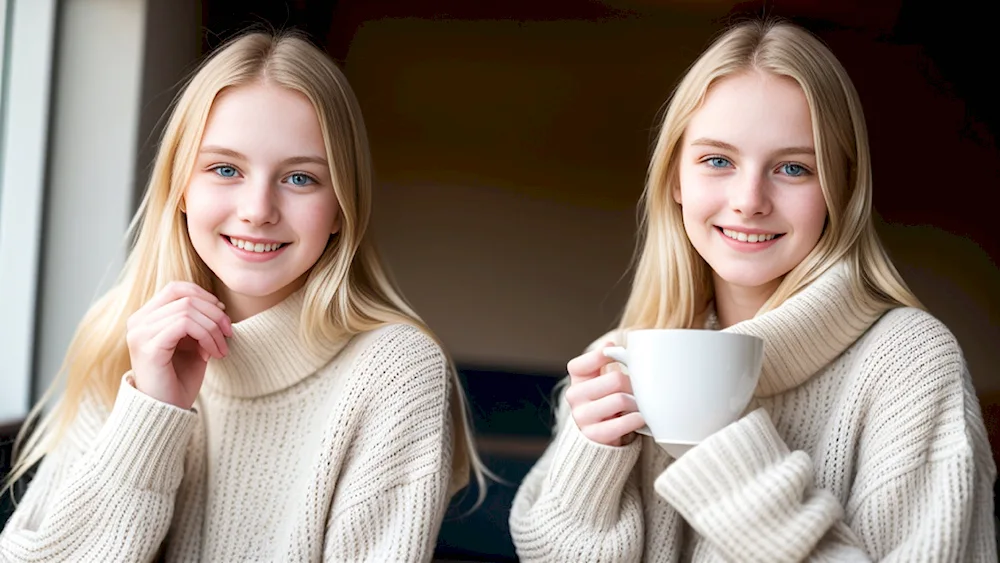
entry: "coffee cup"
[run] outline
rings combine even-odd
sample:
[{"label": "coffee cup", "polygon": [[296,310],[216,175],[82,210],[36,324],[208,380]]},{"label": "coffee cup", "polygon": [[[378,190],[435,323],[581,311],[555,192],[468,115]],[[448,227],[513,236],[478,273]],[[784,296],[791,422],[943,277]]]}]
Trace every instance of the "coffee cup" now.
[{"label": "coffee cup", "polygon": [[629,375],[638,409],[648,425],[639,432],[653,437],[656,442],[675,458],[738,419],[749,405],[760,376],[763,360],[763,340],[755,336],[708,330],[684,329],[644,329],[627,332],[627,347],[611,347],[604,349],[604,354],[625,366],[624,372]]}]

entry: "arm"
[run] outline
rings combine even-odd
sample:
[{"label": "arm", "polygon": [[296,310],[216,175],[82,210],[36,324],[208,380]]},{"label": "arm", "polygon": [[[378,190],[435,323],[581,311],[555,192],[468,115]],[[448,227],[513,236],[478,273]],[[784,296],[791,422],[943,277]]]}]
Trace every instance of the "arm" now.
[{"label": "arm", "polygon": [[643,553],[644,534],[643,509],[634,468],[641,449],[641,439],[620,447],[598,444],[583,436],[569,413],[565,399],[560,399],[556,438],[522,482],[514,500],[510,517],[511,534],[521,561],[639,562]]},{"label": "arm", "polygon": [[[789,450],[764,410],[757,410],[699,445],[671,465],[656,481],[656,491],[678,510],[704,539],[729,559],[744,561],[893,561],[934,560],[996,561],[991,505],[989,471],[977,471],[972,447],[956,446],[938,459],[926,459],[899,472],[870,476],[860,467],[847,513],[832,493],[813,486],[813,465],[807,453]],[[881,449],[894,457],[905,450],[905,444],[882,443]],[[898,436],[914,436],[908,428],[897,428]]]},{"label": "arm", "polygon": [[809,456],[801,451],[791,452],[777,433],[766,411],[759,409],[712,436],[671,464],[655,481],[656,491],[677,509],[697,532],[728,559],[744,561],[801,561],[814,552],[822,541],[822,549],[830,560],[861,561],[869,560],[864,551],[842,525],[843,509],[835,497],[827,491],[812,487],[813,466]]},{"label": "arm", "polygon": [[345,399],[356,402],[365,413],[347,454],[349,458],[339,479],[327,522],[324,560],[343,562],[372,561],[418,562],[430,561],[449,500],[448,489],[452,474],[454,423],[448,411],[452,385],[445,356],[432,340],[412,327],[391,327],[363,355],[351,377],[367,383],[366,393]]},{"label": "arm", "polygon": [[[124,379],[115,404],[105,423],[96,402],[88,401],[81,405],[75,426],[57,448],[44,459],[36,476],[14,514],[0,535],[0,562],[69,560],[84,561],[147,561],[155,555],[169,528],[175,495],[182,476],[184,452],[197,415],[143,395]],[[84,438],[73,444],[70,435]]]}]

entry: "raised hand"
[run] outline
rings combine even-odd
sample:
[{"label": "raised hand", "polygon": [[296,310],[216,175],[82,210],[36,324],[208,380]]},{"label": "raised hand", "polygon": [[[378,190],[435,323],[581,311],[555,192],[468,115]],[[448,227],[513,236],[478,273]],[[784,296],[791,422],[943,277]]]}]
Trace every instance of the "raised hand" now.
[{"label": "raised hand", "polygon": [[142,307],[128,318],[126,336],[136,388],[150,397],[186,409],[191,408],[201,388],[208,360],[212,358],[221,358],[229,353],[226,338],[232,336],[232,324],[220,300],[198,285],[190,282],[171,282],[159,291]]}]

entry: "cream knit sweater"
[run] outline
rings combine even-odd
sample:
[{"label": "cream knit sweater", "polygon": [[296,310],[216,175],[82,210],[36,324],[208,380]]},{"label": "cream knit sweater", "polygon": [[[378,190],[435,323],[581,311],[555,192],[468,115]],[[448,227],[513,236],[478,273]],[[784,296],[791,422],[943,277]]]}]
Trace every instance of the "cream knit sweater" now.
[{"label": "cream knit sweater", "polygon": [[445,356],[432,339],[411,326],[393,325],[340,342],[320,356],[312,355],[297,335],[302,304],[301,290],[274,308],[234,325],[229,357],[211,362],[194,412],[177,408],[142,395],[125,378],[110,413],[93,402],[85,402],[68,436],[44,460],[21,503],[0,536],[0,561],[147,561],[162,555],[168,561],[429,561],[450,495],[453,423],[449,413],[450,384]]},{"label": "cream knit sweater", "polygon": [[811,286],[776,309],[725,330],[764,337],[765,362],[757,394],[746,416],[674,460],[646,436],[620,448],[594,444],[581,434],[562,400],[556,439],[520,486],[509,518],[513,537],[521,561],[597,562],[726,561],[746,562],[821,561],[997,561],[992,489],[996,473],[976,399],[959,346],[946,327],[924,311],[906,308],[884,311],[860,303],[850,294],[843,265],[831,269]]}]

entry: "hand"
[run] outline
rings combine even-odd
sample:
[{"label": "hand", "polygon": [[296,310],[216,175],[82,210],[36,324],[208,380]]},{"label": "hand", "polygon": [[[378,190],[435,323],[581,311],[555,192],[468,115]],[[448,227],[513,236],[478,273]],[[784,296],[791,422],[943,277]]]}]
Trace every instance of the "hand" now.
[{"label": "hand", "polygon": [[196,284],[188,282],[171,282],[158,292],[142,307],[128,318],[126,336],[136,388],[152,398],[186,409],[192,407],[202,385],[208,360],[213,357],[221,358],[228,354],[228,346],[225,337],[233,335],[231,320],[223,310],[224,306],[218,298]]},{"label": "hand", "polygon": [[[573,417],[578,427],[587,438],[595,442],[610,446],[619,446],[631,441],[633,432],[644,426],[645,422],[638,410],[629,377],[619,370],[613,370],[601,374],[602,368],[615,361],[603,355],[603,348],[615,345],[609,341],[604,346],[575,358],[567,364],[571,382],[565,393]],[[627,435],[628,442],[622,442]]]}]

